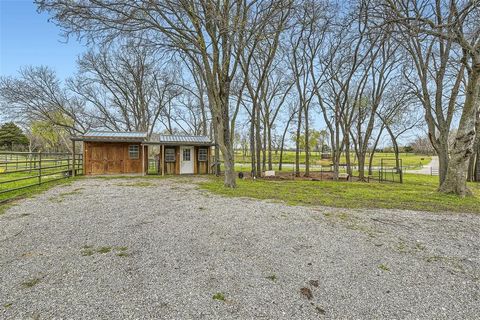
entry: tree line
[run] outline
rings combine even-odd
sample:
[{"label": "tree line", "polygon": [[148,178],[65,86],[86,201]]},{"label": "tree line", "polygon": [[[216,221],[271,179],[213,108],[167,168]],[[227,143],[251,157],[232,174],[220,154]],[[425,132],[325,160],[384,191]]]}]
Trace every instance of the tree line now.
[{"label": "tree line", "polygon": [[477,1],[457,0],[357,0],[346,3],[311,0],[208,0],[106,1],[36,0],[39,10],[49,13],[66,37],[77,37],[88,43],[92,49],[79,58],[77,74],[62,84],[49,67],[29,67],[22,70],[19,77],[0,79],[0,94],[10,113],[21,116],[26,121],[44,119],[75,133],[99,127],[115,130],[137,130],[152,133],[160,127],[170,132],[177,130],[199,134],[212,134],[225,163],[225,186],[235,187],[234,146],[240,139],[251,154],[251,171],[254,176],[272,165],[272,152],[276,149],[283,151],[288,135],[295,135],[296,163],[295,174],[300,175],[300,149],[303,144],[306,154],[304,175],[310,175],[310,141],[318,121],[324,123],[336,179],[344,154],[348,173],[353,173],[351,154],[355,154],[360,179],[365,179],[373,156],[382,135],[388,136],[398,159],[400,138],[411,129],[421,127],[428,133],[428,139],[439,158],[439,191],[468,195],[467,180],[480,180],[480,106],[480,5]]}]

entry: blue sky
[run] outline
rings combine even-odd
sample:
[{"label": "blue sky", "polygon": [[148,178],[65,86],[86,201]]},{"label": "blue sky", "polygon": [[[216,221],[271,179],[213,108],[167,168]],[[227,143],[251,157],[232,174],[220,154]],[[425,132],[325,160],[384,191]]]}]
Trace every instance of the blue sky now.
[{"label": "blue sky", "polygon": [[64,39],[60,34],[60,29],[52,23],[48,21],[48,15],[44,13],[39,14],[32,0],[0,0],[0,76],[6,76],[15,75],[22,66],[31,65],[46,65],[52,67],[57,73],[62,80],[74,74],[76,67],[76,57],[86,49],[79,43],[74,39],[70,39],[67,44]]}]

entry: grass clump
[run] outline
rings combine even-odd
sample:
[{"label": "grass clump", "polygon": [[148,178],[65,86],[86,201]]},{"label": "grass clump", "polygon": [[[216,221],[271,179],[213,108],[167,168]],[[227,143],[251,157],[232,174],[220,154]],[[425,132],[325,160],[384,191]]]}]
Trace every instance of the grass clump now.
[{"label": "grass clump", "polygon": [[277,280],[277,276],[274,274],[271,275],[266,277],[268,279],[274,282]]},{"label": "grass clump", "polygon": [[136,181],[138,182],[124,183],[120,183],[116,185],[118,186],[135,187],[151,187],[155,185],[156,184],[146,181]]},{"label": "grass clump", "polygon": [[383,264],[379,264],[381,265],[378,265],[378,268],[381,270],[386,271],[390,271],[390,269],[387,265]]},{"label": "grass clump", "polygon": [[103,254],[111,252],[112,248],[107,246],[101,246],[103,247],[99,247],[96,251],[97,252]]},{"label": "grass clump", "polygon": [[101,254],[105,254],[110,252],[113,250],[117,251],[116,252],[116,256],[122,257],[126,257],[130,255],[131,254],[127,253],[128,247],[124,246],[120,246],[113,248],[110,246],[103,246],[95,248],[94,246],[90,245],[85,245],[84,247],[83,245],[81,252],[82,256],[91,256],[95,254],[96,253]]},{"label": "grass clump", "polygon": [[90,249],[84,249],[81,251],[81,255],[84,256],[92,256],[94,253],[94,251]]},{"label": "grass clump", "polygon": [[117,256],[122,257],[127,257],[130,255],[126,252],[120,252],[116,254]]},{"label": "grass clump", "polygon": [[41,279],[39,278],[33,278],[33,279],[23,282],[22,285],[24,288],[31,288],[38,284],[39,282],[40,284]]},{"label": "grass clump", "polygon": [[215,293],[212,298],[213,298],[213,300],[225,301],[225,297],[223,293],[219,292],[217,293]]}]

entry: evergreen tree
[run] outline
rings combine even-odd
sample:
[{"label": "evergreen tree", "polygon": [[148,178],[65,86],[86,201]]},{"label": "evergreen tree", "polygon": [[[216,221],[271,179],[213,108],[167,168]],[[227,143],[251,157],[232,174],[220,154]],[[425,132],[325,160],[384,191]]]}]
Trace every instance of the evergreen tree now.
[{"label": "evergreen tree", "polygon": [[28,145],[28,139],[22,131],[22,129],[12,122],[3,124],[0,128],[0,147],[5,148],[12,150],[16,146],[23,146]]}]

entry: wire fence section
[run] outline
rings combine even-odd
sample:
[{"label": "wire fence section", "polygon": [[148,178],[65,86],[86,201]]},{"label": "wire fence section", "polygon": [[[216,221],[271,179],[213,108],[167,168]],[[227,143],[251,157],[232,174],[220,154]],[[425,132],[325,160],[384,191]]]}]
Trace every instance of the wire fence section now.
[{"label": "wire fence section", "polygon": [[83,158],[81,154],[75,154],[75,156],[69,153],[42,153],[20,152],[0,152],[0,202],[3,202],[19,195],[20,191],[49,182],[67,178],[75,175],[79,175],[83,173]]}]

